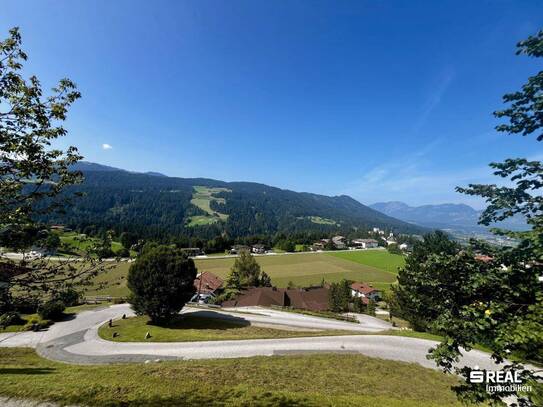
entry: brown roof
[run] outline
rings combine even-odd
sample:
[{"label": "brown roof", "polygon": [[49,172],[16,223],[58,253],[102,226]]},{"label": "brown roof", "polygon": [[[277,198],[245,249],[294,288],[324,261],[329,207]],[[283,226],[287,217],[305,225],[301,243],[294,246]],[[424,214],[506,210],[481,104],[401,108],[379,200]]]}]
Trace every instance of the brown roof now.
[{"label": "brown roof", "polygon": [[[194,282],[194,286],[197,292],[199,289],[201,293],[212,293],[222,286],[223,280],[219,277],[212,273],[209,272],[199,273]],[[200,278],[201,280],[201,286],[200,283]]]},{"label": "brown roof", "polygon": [[328,309],[328,295],[329,289],[325,287],[312,288],[306,289],[290,289],[270,287],[259,287],[257,288],[251,288],[239,294],[234,300],[226,301],[222,305],[226,307],[245,306],[289,306],[294,308],[320,311]]},{"label": "brown roof", "polygon": [[477,254],[479,255],[475,255],[474,258],[479,261],[482,261],[486,263],[491,262],[493,259],[493,257],[487,255]]},{"label": "brown roof", "polygon": [[380,291],[376,289],[367,284],[355,282],[351,286],[352,289],[356,291],[360,292],[364,294],[368,294]]}]

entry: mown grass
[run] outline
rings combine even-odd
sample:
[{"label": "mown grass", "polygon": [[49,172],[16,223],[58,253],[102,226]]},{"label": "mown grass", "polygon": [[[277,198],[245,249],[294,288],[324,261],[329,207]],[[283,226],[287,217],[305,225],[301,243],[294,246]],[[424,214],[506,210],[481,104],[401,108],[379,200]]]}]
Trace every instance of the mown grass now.
[{"label": "mown grass", "polygon": [[365,265],[370,266],[396,274],[397,274],[398,268],[403,266],[405,263],[405,259],[403,255],[392,254],[385,250],[352,250],[354,251],[342,252],[330,252],[329,255],[346,260]]},{"label": "mown grass", "polygon": [[[201,341],[228,340],[261,339],[303,337],[333,335],[351,335],[357,333],[349,331],[333,330],[311,331],[299,331],[253,326],[241,318],[235,318],[231,321],[215,318],[186,314],[165,325],[155,325],[150,323],[148,317],[144,316],[115,320],[111,329],[107,323],[99,327],[99,335],[104,339],[120,342],[178,342]],[[147,332],[152,336],[148,339],[144,339]],[[119,336],[113,337],[114,331]]]},{"label": "mown grass", "polygon": [[[376,289],[385,290],[396,281],[396,276],[389,270],[393,270],[399,261],[403,261],[402,256],[394,255],[382,250],[355,251],[357,261],[350,259],[343,259],[340,254],[352,254],[348,252],[335,253],[331,255],[324,253],[307,253],[287,255],[267,256],[260,256],[254,257],[263,269],[271,278],[274,285],[278,287],[287,287],[289,282],[301,287],[320,284],[323,279],[327,282],[337,282],[344,278],[356,281],[371,283]],[[126,286],[126,277],[130,263],[120,262],[112,269],[95,278],[93,286],[89,287],[86,294],[91,295],[121,297],[127,296],[129,292]],[[234,262],[234,258],[210,258],[206,259],[194,259],[199,272],[211,272],[223,278],[227,277]],[[106,287],[100,287],[101,283]]]},{"label": "mown grass", "polygon": [[[378,250],[366,252],[379,252],[377,255],[381,260],[379,264],[383,269],[364,263],[365,257],[358,262],[347,260],[324,253],[307,253],[301,254],[255,257],[262,268],[271,278],[273,284],[279,287],[286,287],[290,281],[299,286],[306,286],[319,284],[323,279],[327,282],[336,282],[344,278],[387,286],[396,281],[396,276],[385,269],[395,267],[386,263],[387,256],[395,256],[384,252],[384,257]],[[234,262],[232,258],[224,259],[195,259],[199,271],[211,272],[223,278],[227,276]],[[374,256],[368,256],[368,263],[374,263]],[[387,257],[392,263],[398,260],[394,257]]]},{"label": "mown grass", "polygon": [[102,366],[67,365],[40,358],[31,349],[13,348],[0,348],[0,392],[3,396],[47,400],[63,404],[80,404],[94,406],[235,406],[360,406],[417,407],[460,406],[449,387],[458,383],[456,378],[413,364],[389,361],[351,354],[324,354],[320,355],[259,357],[236,359],[167,362],[148,364],[122,364]]}]

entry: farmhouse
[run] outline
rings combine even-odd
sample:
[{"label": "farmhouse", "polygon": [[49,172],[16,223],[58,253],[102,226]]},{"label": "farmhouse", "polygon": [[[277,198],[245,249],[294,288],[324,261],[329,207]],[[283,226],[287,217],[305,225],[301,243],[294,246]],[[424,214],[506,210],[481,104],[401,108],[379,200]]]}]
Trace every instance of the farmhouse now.
[{"label": "farmhouse", "polygon": [[355,239],[351,241],[351,243],[352,247],[359,248],[367,249],[370,248],[374,248],[378,247],[378,243],[377,240],[373,239]]},{"label": "farmhouse", "polygon": [[332,239],[332,241],[334,245],[337,249],[345,249],[346,247],[345,238],[342,236],[334,236]]},{"label": "farmhouse", "polygon": [[271,287],[257,287],[248,289],[239,294],[235,299],[223,302],[222,307],[269,306],[290,307],[294,308],[316,311],[328,310],[328,297],[329,289],[325,287],[314,287],[295,289],[290,289]]},{"label": "farmhouse", "polygon": [[191,302],[207,302],[211,298],[216,296],[218,292],[222,289],[223,280],[216,275],[210,272],[202,272],[204,273],[199,273],[193,283],[196,291],[196,294],[191,298]]},{"label": "farmhouse", "polygon": [[370,285],[363,283],[354,282],[356,283],[351,284],[351,295],[354,297],[358,297],[365,298],[369,300],[377,301],[381,299],[381,292]]}]

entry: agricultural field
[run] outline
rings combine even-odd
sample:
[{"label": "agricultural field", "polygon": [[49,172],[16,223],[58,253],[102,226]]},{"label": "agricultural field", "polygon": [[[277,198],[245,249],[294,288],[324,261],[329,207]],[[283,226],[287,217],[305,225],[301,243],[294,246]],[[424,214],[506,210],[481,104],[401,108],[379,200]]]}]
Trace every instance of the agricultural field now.
[{"label": "agricultural field", "polygon": [[194,205],[205,211],[207,215],[190,216],[187,226],[191,227],[211,224],[220,221],[225,221],[228,219],[228,215],[214,211],[210,206],[211,200],[220,203],[225,203],[224,198],[219,198],[212,196],[215,194],[221,192],[230,192],[230,190],[223,188],[213,188],[201,186],[195,186],[193,196],[191,202]]},{"label": "agricultural field", "polygon": [[[290,281],[299,286],[307,286],[320,284],[323,279],[327,282],[337,282],[344,278],[369,283],[378,289],[384,290],[396,281],[396,267],[403,264],[403,256],[391,254],[383,250],[368,250],[366,251],[331,253],[308,253],[268,256],[257,256],[256,259],[266,273],[270,275],[273,284],[279,287],[286,287]],[[130,264],[121,262],[113,269],[95,279],[95,285],[88,290],[86,294],[90,296],[109,296],[117,297],[129,295],[126,285],[126,278],[128,270]],[[223,278],[227,276],[234,262],[234,258],[212,258],[205,259],[194,259],[199,272],[211,272]],[[105,287],[99,288],[97,284],[101,284]],[[350,255],[346,257],[342,255]]]},{"label": "agricultural field", "polygon": [[[336,282],[344,278],[371,283],[380,288],[387,287],[396,281],[396,275],[393,271],[400,260],[404,261],[401,256],[392,255],[385,251],[360,251],[360,257],[355,257],[358,261],[348,260],[326,253],[307,253],[299,254],[255,257],[263,269],[271,278],[274,285],[285,288],[290,281],[299,286],[307,286],[321,283],[323,279],[327,282]],[[233,258],[221,259],[199,259],[195,260],[199,271],[209,271],[221,277],[226,277],[234,262]]]},{"label": "agricultural field", "polygon": [[345,260],[351,261],[360,264],[373,267],[390,272],[391,273],[397,274],[398,268],[403,266],[405,264],[405,260],[404,256],[390,253],[385,250],[356,250],[354,251],[330,252],[329,255]]}]

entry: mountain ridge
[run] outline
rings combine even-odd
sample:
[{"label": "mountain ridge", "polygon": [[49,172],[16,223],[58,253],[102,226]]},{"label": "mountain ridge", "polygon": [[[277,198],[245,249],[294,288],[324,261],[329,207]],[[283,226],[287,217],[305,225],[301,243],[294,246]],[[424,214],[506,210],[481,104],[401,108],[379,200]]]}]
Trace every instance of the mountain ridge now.
[{"label": "mountain ridge", "polygon": [[46,216],[45,221],[65,224],[83,231],[86,227],[124,231],[132,231],[138,235],[157,237],[185,235],[209,238],[224,234],[237,237],[265,234],[312,232],[327,233],[347,233],[357,229],[378,227],[403,233],[424,233],[428,229],[401,221],[373,209],[346,195],[329,196],[305,192],[298,192],[258,183],[241,181],[229,182],[204,178],[188,178],[161,176],[145,173],[137,173],[89,162],[80,162],[71,168],[83,172],[85,180],[82,184],[70,186],[65,193],[80,192],[84,197],[75,200],[62,214],[53,214]]}]

